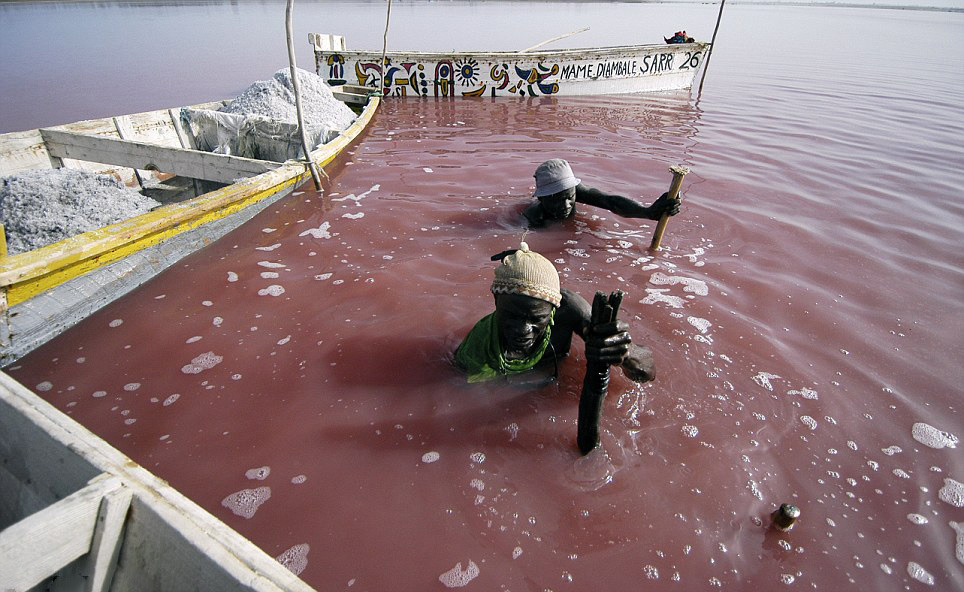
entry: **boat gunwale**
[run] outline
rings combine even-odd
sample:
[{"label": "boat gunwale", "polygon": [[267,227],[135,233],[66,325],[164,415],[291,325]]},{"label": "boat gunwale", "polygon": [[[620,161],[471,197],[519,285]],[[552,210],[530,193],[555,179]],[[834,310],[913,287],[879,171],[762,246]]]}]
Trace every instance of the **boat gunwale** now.
[{"label": "boat gunwale", "polygon": [[[168,204],[152,211],[33,250],[0,258],[0,288],[9,290],[13,286],[30,281],[103,255],[183,225],[181,232],[188,230],[190,222],[219,210],[223,210],[260,196],[256,201],[284,190],[288,186],[306,180],[310,174],[304,162],[289,160],[274,169],[179,203]],[[311,152],[312,161],[321,166],[329,163],[367,128],[380,102],[378,96],[372,96],[368,104],[349,127],[341,131],[337,137]],[[18,301],[5,302],[5,309],[30,298],[24,298]],[[104,260],[103,264],[122,258]]]},{"label": "boat gunwale", "polygon": [[[458,50],[440,51],[385,51],[385,57],[408,56],[416,56],[420,57],[431,56],[467,56],[476,58],[484,56],[489,57],[520,59],[535,57],[539,58],[552,57],[572,57],[590,55],[609,55],[625,53],[636,53],[657,51],[661,49],[673,49],[697,46],[702,50],[710,46],[709,42],[698,41],[693,43],[677,44],[649,44],[587,48],[548,50],[525,52],[513,51],[507,52],[485,51],[462,51]],[[380,58],[383,53],[379,50],[331,50],[314,47],[313,51],[318,54],[357,55],[371,55]]]}]

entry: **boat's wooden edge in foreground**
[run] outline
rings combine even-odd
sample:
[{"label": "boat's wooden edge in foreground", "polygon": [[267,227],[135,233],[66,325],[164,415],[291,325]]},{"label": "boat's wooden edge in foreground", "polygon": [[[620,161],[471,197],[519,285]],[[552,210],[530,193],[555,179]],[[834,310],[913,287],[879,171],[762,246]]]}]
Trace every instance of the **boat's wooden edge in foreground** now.
[{"label": "boat's wooden edge in foreground", "polygon": [[[288,161],[269,171],[186,201],[161,207],[151,212],[32,251],[0,259],[0,363],[9,364],[147,280],[178,260],[226,234],[275,200],[288,194],[310,175],[304,162]],[[380,102],[379,97],[366,97],[367,105],[353,123],[336,137],[312,152],[312,159],[320,166],[326,166],[361,135],[373,118]]]},{"label": "boat's wooden edge in foreground", "polygon": [[4,373],[0,374],[0,492],[0,589],[28,590],[41,583],[47,590],[204,590],[214,592],[238,590],[309,592],[311,588],[272,557],[192,501]]}]

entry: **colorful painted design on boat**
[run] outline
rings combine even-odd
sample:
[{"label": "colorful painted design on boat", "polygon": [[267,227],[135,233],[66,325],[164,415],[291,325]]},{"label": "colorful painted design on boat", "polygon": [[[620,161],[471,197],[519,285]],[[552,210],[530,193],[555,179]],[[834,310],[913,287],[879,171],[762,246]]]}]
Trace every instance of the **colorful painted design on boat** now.
[{"label": "colorful painted design on boat", "polygon": [[527,96],[611,94],[683,89],[690,87],[709,46],[704,43],[648,45],[525,53],[511,52],[465,53],[386,52],[382,68],[382,53],[371,51],[346,51],[341,41],[329,42],[330,36],[312,34],[309,38],[314,47],[317,73],[331,85],[354,84],[378,89],[385,74],[384,95],[400,97],[430,97]]}]

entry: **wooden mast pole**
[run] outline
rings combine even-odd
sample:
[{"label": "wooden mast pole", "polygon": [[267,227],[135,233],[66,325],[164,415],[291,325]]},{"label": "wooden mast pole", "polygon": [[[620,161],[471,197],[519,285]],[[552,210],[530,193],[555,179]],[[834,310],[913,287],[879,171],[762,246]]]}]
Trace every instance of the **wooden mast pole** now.
[{"label": "wooden mast pole", "polygon": [[700,84],[698,88],[698,94],[701,93],[705,79],[710,59],[712,52],[715,47],[715,41],[722,16],[723,9],[725,4],[725,0],[721,0],[720,8],[717,20],[711,40],[710,48],[703,66],[703,71]]},{"label": "wooden mast pole", "polygon": [[287,0],[286,15],[286,32],[288,51],[291,83],[295,98],[295,104],[302,146],[307,162],[316,190],[321,190],[321,183],[318,171],[314,162],[311,158],[311,152],[308,145],[305,133],[305,127],[300,96],[300,88],[297,76],[297,72],[295,54],[292,33],[292,17],[294,0]]}]

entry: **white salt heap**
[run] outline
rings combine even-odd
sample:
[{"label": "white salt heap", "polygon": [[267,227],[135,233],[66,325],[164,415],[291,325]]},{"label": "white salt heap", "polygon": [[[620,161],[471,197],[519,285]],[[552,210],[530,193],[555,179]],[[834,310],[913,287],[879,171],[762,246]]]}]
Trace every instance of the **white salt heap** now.
[{"label": "white salt heap", "polygon": [[[219,111],[245,115],[260,115],[275,120],[293,124],[297,123],[297,114],[289,69],[285,68],[276,72],[272,79],[254,82],[234,100]],[[306,126],[321,125],[329,129],[342,130],[348,127],[353,121],[356,115],[342,102],[335,99],[328,85],[317,74],[301,69],[297,69],[303,114]]]},{"label": "white salt heap", "polygon": [[112,177],[71,169],[49,169],[21,173],[3,178],[0,182],[0,217],[7,233],[8,253],[12,255],[36,249],[76,235],[103,227],[149,211],[161,203],[126,187]]}]

